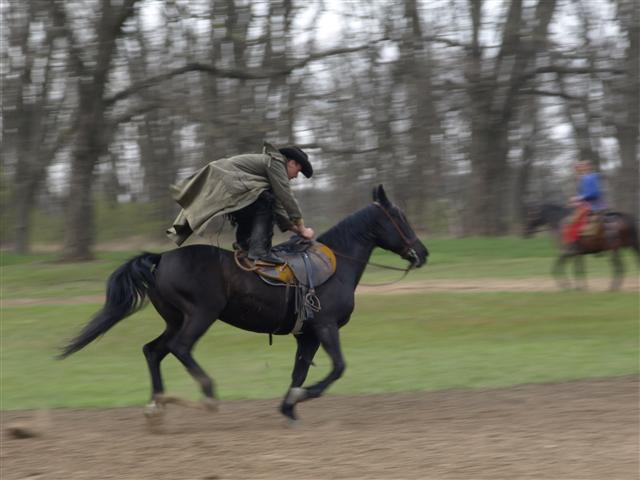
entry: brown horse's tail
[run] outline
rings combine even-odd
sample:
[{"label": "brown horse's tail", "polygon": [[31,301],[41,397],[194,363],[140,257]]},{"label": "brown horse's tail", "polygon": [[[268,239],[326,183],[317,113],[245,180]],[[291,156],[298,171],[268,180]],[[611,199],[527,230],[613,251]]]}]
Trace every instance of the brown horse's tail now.
[{"label": "brown horse's tail", "polygon": [[153,285],[155,281],[153,271],[160,261],[160,254],[144,253],[129,260],[112,273],[107,282],[106,300],[102,309],[97,312],[81,332],[64,347],[58,357],[62,359],[81,349],[106,332],[118,322],[140,309],[144,304],[148,288]]},{"label": "brown horse's tail", "polygon": [[636,219],[632,216],[628,216],[630,238],[631,242],[630,247],[635,251],[636,255],[636,260],[640,266],[640,241]]}]

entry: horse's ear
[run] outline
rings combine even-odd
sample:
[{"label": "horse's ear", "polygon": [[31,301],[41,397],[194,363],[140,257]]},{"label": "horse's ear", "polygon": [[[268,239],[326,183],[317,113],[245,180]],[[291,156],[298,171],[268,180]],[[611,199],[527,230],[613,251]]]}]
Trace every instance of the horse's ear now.
[{"label": "horse's ear", "polygon": [[391,203],[388,198],[382,184],[381,184],[374,188],[373,193],[373,200],[385,206],[389,206],[392,204]]}]

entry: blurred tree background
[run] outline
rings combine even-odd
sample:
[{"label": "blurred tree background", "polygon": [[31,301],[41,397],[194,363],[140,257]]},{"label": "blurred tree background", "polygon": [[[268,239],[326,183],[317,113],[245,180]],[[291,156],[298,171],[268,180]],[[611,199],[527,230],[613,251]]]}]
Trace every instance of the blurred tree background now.
[{"label": "blurred tree background", "polygon": [[55,242],[65,260],[90,259],[97,240],[142,235],[160,239],[177,211],[167,187],[212,160],[240,153],[260,152],[263,139],[279,145],[297,143],[309,152],[317,174],[294,185],[308,223],[320,230],[363,205],[373,184],[383,183],[421,232],[446,235],[501,235],[517,229],[524,203],[542,200],[564,202],[574,187],[570,165],[579,158],[591,158],[603,172],[610,206],[639,216],[638,149],[640,134],[640,7],[637,0],[220,0],[4,0],[1,7],[2,148],[1,189],[2,244],[25,254],[35,242]]}]

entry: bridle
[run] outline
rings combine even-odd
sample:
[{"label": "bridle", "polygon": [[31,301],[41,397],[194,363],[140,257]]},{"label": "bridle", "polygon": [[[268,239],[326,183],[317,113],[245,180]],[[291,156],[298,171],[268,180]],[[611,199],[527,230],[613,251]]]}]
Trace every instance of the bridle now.
[{"label": "bridle", "polygon": [[381,209],[382,211],[392,224],[400,236],[404,244],[404,248],[400,254],[402,257],[407,256],[414,260],[418,260],[418,256],[414,246],[419,240],[412,230],[412,235],[410,238],[405,235],[400,226],[389,212],[383,205],[376,201],[372,203],[377,207]]}]

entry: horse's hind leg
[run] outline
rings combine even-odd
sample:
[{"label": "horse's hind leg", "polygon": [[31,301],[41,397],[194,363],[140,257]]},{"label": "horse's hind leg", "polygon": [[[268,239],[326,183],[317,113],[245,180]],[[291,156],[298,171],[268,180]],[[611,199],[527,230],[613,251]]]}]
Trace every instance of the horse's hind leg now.
[{"label": "horse's hind leg", "polygon": [[187,316],[181,329],[168,343],[169,350],[183,365],[200,386],[202,391],[205,396],[204,403],[206,407],[212,410],[216,409],[213,380],[209,376],[193,358],[191,351],[197,341],[208,329],[215,320],[217,316],[216,312],[208,310],[198,311],[191,315]]},{"label": "horse's hind leg", "polygon": [[611,257],[613,269],[613,276],[610,288],[611,292],[619,289],[622,283],[624,276],[624,266],[621,259],[620,254],[618,249],[612,251],[612,257]]},{"label": "horse's hind leg", "polygon": [[160,412],[157,401],[164,392],[164,387],[160,367],[161,362],[169,352],[168,343],[179,330],[182,324],[183,316],[180,311],[154,298],[154,305],[166,322],[166,329],[159,337],[144,345],[143,350],[148,366],[150,374],[152,387],[151,403],[147,407],[146,411],[147,415],[152,416]]}]

